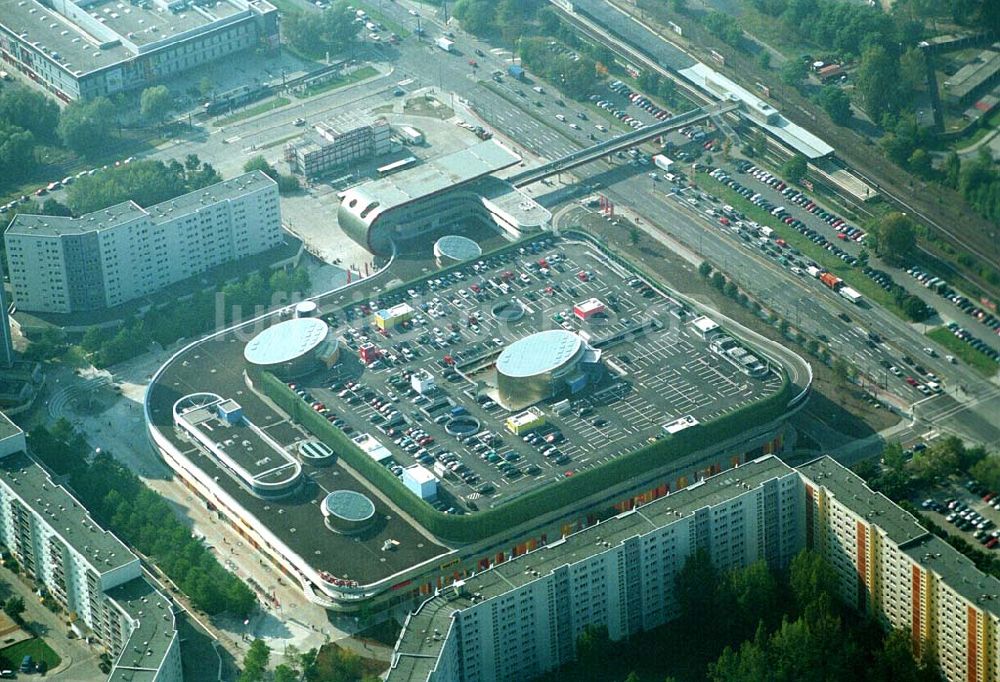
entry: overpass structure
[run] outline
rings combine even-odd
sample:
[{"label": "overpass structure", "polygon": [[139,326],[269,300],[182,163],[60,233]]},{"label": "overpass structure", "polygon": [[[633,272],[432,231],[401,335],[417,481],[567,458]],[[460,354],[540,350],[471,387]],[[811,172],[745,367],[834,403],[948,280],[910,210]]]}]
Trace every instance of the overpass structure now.
[{"label": "overpass structure", "polygon": [[718,104],[711,104],[612,138],[536,167],[506,178],[509,183],[518,188],[522,187],[622,150],[630,148],[675,129],[686,126],[707,118],[719,118],[724,114],[740,108],[741,104],[737,101],[729,101]]}]

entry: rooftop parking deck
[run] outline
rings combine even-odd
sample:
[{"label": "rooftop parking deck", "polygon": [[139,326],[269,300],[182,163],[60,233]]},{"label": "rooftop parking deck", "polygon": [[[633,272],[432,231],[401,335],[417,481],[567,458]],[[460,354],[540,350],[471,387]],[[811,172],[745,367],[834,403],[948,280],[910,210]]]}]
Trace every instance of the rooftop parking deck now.
[{"label": "rooftop parking deck", "polygon": [[[781,372],[769,367],[763,376],[753,378],[727,356],[714,350],[690,323],[696,315],[648,283],[615,266],[588,244],[560,241],[547,247],[535,246],[466,264],[445,275],[384,293],[378,300],[321,312],[342,340],[341,360],[332,372],[295,384],[326,410],[331,421],[351,432],[371,432],[394,456],[388,464],[399,476],[401,468],[417,461],[443,475],[438,509],[469,513],[501,505],[534,490],[634,451],[663,434],[664,425],[689,414],[702,424],[777,392],[782,386]],[[539,404],[545,422],[529,432],[512,433],[505,423],[512,414],[496,402],[496,361],[504,348],[539,331],[554,329],[581,335],[602,352],[603,378],[574,394],[554,397]],[[381,332],[371,322],[372,311],[406,301],[417,311],[413,319]],[[603,301],[606,310],[583,319],[574,312],[575,304],[593,298]],[[412,386],[412,376],[431,377],[436,388],[420,394]],[[380,359],[365,362],[358,356],[365,344],[374,344]],[[468,422],[456,433],[455,420]],[[517,314],[505,314],[511,305]]]}]

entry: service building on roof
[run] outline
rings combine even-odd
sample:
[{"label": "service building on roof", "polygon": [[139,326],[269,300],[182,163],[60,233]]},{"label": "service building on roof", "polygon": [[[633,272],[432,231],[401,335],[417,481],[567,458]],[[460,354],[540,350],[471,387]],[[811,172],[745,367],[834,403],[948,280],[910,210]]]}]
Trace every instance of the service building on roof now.
[{"label": "service building on roof", "polygon": [[65,102],[102,96],[144,87],[159,80],[246,49],[256,48],[275,49],[279,45],[278,10],[266,0],[225,0],[195,3],[188,0],[62,0],[42,3],[36,0],[0,0],[0,59]]},{"label": "service building on roof", "polygon": [[169,285],[228,262],[244,258],[278,246],[283,238],[277,184],[262,172],[256,171],[203,188],[145,209],[130,201],[74,218],[57,216],[17,214],[4,234],[10,280],[16,305],[24,311],[48,313],[71,313],[112,307],[154,293]]}]

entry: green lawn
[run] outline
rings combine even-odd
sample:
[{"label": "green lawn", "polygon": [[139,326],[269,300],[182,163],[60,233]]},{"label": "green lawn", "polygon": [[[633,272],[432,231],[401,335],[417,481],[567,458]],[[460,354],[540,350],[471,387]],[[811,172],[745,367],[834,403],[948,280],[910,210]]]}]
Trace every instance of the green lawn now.
[{"label": "green lawn", "polygon": [[303,92],[296,95],[301,98],[308,98],[326,92],[344,87],[379,74],[378,70],[371,66],[363,66],[345,76],[339,77],[324,83],[306,88]]},{"label": "green lawn", "polygon": [[42,639],[34,638],[14,644],[0,651],[0,658],[6,658],[11,668],[16,669],[25,655],[30,655],[36,664],[43,661],[47,664],[48,670],[51,671],[61,663],[61,658]]},{"label": "green lawn", "polygon": [[290,100],[284,97],[278,97],[241,111],[240,111],[214,123],[218,127],[232,124],[248,118],[274,110],[289,104]]},{"label": "green lawn", "polygon": [[[699,184],[712,194],[741,211],[750,219],[770,227],[791,246],[799,250],[805,256],[840,278],[871,301],[891,311],[905,321],[909,322],[896,304],[894,298],[866,276],[858,269],[852,267],[822,247],[814,243],[789,226],[776,219],[768,212],[756,206],[744,197],[706,173],[699,173],[697,179]],[[823,236],[831,237],[832,233]]]},{"label": "green lawn", "polygon": [[999,365],[990,358],[956,337],[946,327],[938,327],[926,333],[926,335],[953,353],[956,357],[988,378],[994,377]]}]

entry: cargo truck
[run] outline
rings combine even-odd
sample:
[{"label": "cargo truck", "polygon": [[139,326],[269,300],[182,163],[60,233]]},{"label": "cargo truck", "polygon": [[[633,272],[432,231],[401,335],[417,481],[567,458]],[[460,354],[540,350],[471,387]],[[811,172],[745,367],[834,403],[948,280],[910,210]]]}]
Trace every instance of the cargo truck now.
[{"label": "cargo truck", "polygon": [[806,272],[811,276],[818,279],[823,271],[817,267],[813,266],[806,267]]},{"label": "cargo truck", "polygon": [[667,172],[672,171],[675,164],[674,161],[662,154],[659,154],[652,157],[655,165],[662,170]]},{"label": "cargo truck", "polygon": [[454,41],[444,37],[437,38],[436,45],[442,50],[449,53],[453,51]]},{"label": "cargo truck", "polygon": [[843,284],[843,280],[828,272],[824,272],[820,274],[819,278],[822,283],[831,289],[837,291]]},{"label": "cargo truck", "polygon": [[839,289],[838,293],[847,300],[856,305],[860,304],[862,300],[862,296],[859,292],[848,286],[844,286]]}]

